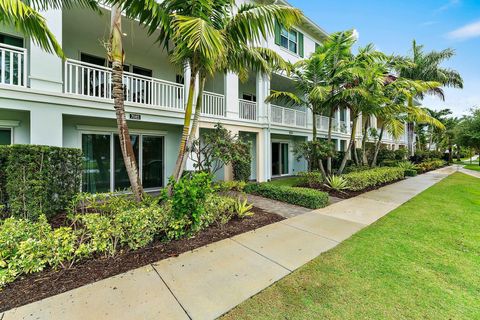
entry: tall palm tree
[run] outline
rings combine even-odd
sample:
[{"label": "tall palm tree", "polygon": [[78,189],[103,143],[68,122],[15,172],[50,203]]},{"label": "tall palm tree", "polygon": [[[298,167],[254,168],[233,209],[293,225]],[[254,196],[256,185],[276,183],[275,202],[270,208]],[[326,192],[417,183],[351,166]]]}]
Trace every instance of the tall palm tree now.
[{"label": "tall palm tree", "polygon": [[[270,1],[261,1],[257,3],[246,3],[236,7],[234,0],[168,0],[158,3],[154,0],[110,0],[110,2],[122,3],[125,11],[128,15],[138,19],[147,26],[149,33],[158,35],[158,40],[169,52],[172,62],[182,67],[186,64],[190,65],[191,74],[190,85],[185,110],[184,124],[177,161],[173,175],[177,181],[181,176],[185,165],[189,136],[193,136],[192,125],[192,119],[195,91],[195,83],[198,78],[203,90],[204,79],[218,71],[219,66],[225,67],[228,63],[227,57],[236,51],[231,48],[251,47],[253,43],[258,43],[274,32],[275,21],[288,27],[299,22],[302,16],[300,10],[287,6],[274,4]],[[201,96],[197,99],[201,103]],[[173,44],[173,49],[168,48]]]},{"label": "tall palm tree", "polygon": [[90,8],[98,12],[99,11],[97,1],[93,0],[39,0],[33,1],[11,0],[2,0],[0,3],[0,22],[13,25],[17,30],[30,37],[38,45],[44,50],[50,53],[54,53],[64,59],[64,54],[61,46],[56,39],[54,35],[48,27],[45,18],[38,12],[49,9],[53,9],[70,8],[74,6]]},{"label": "tall palm tree", "polygon": [[[458,71],[452,70],[441,66],[443,62],[447,61],[455,55],[455,51],[449,48],[439,51],[424,52],[422,45],[418,45],[415,40],[412,43],[412,56],[405,58],[412,63],[401,66],[398,71],[400,76],[404,78],[413,80],[432,81],[439,82],[444,87],[463,88],[463,80]],[[408,150],[412,156],[414,151],[413,146],[413,128],[414,126],[413,121],[409,121],[408,126]],[[427,91],[427,94],[432,94],[437,96],[444,100],[444,90],[440,87]],[[414,99],[424,99],[425,92],[414,97],[409,98],[408,103],[409,107],[414,107]]]},{"label": "tall palm tree", "polygon": [[114,101],[114,106],[116,113],[117,128],[119,135],[119,140],[124,163],[134,197],[139,203],[143,198],[143,189],[140,178],[137,163],[130,136],[125,114],[124,101],[123,70],[124,56],[122,36],[123,38],[122,27],[122,11],[119,5],[113,5],[111,12],[111,28],[108,55],[112,65],[112,83],[113,89],[112,94]]}]

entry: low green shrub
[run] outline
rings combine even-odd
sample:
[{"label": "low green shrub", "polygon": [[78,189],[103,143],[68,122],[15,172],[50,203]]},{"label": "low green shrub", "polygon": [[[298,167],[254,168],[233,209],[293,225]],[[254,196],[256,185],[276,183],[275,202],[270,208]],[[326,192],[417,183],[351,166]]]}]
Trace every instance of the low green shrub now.
[{"label": "low green shrub", "polygon": [[219,181],[221,182],[217,182],[215,186],[216,190],[221,192],[234,191],[242,192],[247,183],[243,181]]},{"label": "low green shrub", "polygon": [[310,172],[300,172],[299,175],[301,178],[301,184],[302,186],[306,186],[310,188],[320,188],[323,184],[325,180],[325,179],[322,173],[318,171],[314,171]]},{"label": "low green shrub", "polygon": [[417,176],[418,173],[416,169],[405,169],[404,172],[405,172],[405,176],[408,177],[412,177]]},{"label": "low green shrub", "polygon": [[436,159],[436,160],[425,161],[420,163],[416,165],[418,174],[419,173],[423,173],[437,169],[443,167],[447,164],[447,162],[443,160]]},{"label": "low green shrub", "polygon": [[36,219],[43,213],[49,217],[65,210],[72,199],[80,188],[82,168],[82,157],[81,150],[77,149],[31,145],[13,145],[0,148],[0,204],[3,204],[9,215],[21,218]]},{"label": "low green shrub", "polygon": [[402,179],[404,178],[404,169],[396,167],[380,167],[358,172],[354,172],[343,175],[343,179],[344,178],[348,181],[348,189],[352,191],[358,191],[363,190],[370,187],[374,187],[380,185]]},{"label": "low green shrub", "polygon": [[345,167],[345,169],[343,171],[344,175],[345,174],[353,172],[359,172],[372,169],[368,166],[359,166],[353,165],[351,166]]},{"label": "low green shrub", "polygon": [[406,176],[412,177],[417,175],[417,166],[411,162],[409,161],[402,161],[397,164],[397,168],[398,167],[404,170]]},{"label": "low green shrub", "polygon": [[269,184],[267,183],[256,183],[252,184],[248,184],[245,188],[245,192],[288,203],[305,207],[307,208],[316,209],[324,207],[328,204],[329,199],[328,194],[314,189],[293,187]]}]

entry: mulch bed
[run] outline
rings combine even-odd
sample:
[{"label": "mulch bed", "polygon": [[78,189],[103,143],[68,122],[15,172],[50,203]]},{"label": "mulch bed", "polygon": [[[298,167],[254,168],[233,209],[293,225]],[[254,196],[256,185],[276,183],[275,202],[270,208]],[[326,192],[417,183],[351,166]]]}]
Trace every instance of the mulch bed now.
[{"label": "mulch bed", "polygon": [[[0,312],[4,311],[49,297],[58,294],[140,267],[168,258],[177,256],[182,253],[187,252],[205,245],[215,242],[249,231],[283,220],[284,218],[278,215],[266,212],[258,208],[253,208],[254,215],[243,220],[235,219],[223,226],[214,225],[202,231],[191,238],[172,241],[167,243],[156,241],[147,247],[138,250],[121,253],[114,257],[101,257],[84,261],[66,270],[46,270],[42,272],[25,276],[6,286],[0,293]],[[63,225],[65,217],[59,216],[56,220],[50,221],[54,225]]]}]

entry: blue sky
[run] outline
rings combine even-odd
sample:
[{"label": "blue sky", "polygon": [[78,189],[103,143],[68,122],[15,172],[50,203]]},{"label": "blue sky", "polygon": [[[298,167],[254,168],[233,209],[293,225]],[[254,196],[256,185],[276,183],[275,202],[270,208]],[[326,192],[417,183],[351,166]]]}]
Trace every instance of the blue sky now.
[{"label": "blue sky", "polygon": [[437,98],[426,98],[423,103],[427,107],[435,109],[448,108],[452,109],[457,116],[467,113],[472,106],[480,106],[480,0],[344,0],[340,1],[290,0],[289,3],[303,10],[303,12],[329,33],[354,28],[359,32],[359,44],[364,45],[372,42],[382,52],[406,55],[410,52],[412,40],[416,39],[419,44],[423,44],[426,50],[439,50],[450,47],[456,50],[457,55],[444,66],[460,71],[464,80],[464,90],[446,89],[446,101],[444,102]]}]

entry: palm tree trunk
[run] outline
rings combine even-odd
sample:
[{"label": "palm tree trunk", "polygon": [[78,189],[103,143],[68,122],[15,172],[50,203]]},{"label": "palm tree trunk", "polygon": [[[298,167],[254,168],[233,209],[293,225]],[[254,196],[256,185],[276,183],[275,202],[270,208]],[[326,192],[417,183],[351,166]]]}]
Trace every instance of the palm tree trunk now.
[{"label": "palm tree trunk", "polygon": [[380,147],[381,146],[381,142],[383,137],[384,129],[384,125],[382,125],[379,135],[377,143],[376,143],[374,155],[372,160],[371,167],[376,167],[376,164]]},{"label": "palm tree trunk", "polygon": [[317,137],[317,128],[316,119],[316,115],[312,110],[312,118],[313,122],[312,127],[312,140],[315,141]]},{"label": "palm tree trunk", "polygon": [[139,175],[137,163],[131,141],[125,114],[124,103],[123,70],[123,53],[122,38],[121,11],[118,5],[114,5],[112,9],[110,42],[111,48],[110,56],[112,63],[112,78],[114,105],[115,110],[121,150],[125,166],[129,179],[134,197],[139,203],[143,198],[143,189]]},{"label": "palm tree trunk", "polygon": [[[333,121],[334,109],[333,107],[330,111],[329,118],[328,131],[327,140],[329,146],[331,144],[332,136],[332,127]],[[332,157],[329,155],[327,158],[327,171],[328,175],[331,175],[332,171]]]},{"label": "palm tree trunk", "polygon": [[206,75],[201,75],[200,77],[199,90],[198,94],[197,99],[192,127],[187,142],[187,146],[186,151],[183,156],[182,163],[180,168],[179,177],[181,177],[185,168],[188,157],[188,152],[190,152],[194,139],[195,141],[195,136],[198,129],[199,123],[203,102],[203,93],[205,85],[206,79]]},{"label": "palm tree trunk", "polygon": [[191,73],[187,104],[186,105],[184,119],[184,125],[181,138],[178,157],[177,158],[176,165],[173,173],[173,177],[177,182],[181,177],[181,173],[183,173],[183,169],[182,166],[184,162],[184,157],[187,151],[187,141],[190,133],[191,125],[191,120],[193,109],[193,102],[195,91],[195,84],[198,72],[194,71],[192,67],[192,73]]},{"label": "palm tree trunk", "polygon": [[366,154],[366,143],[368,136],[368,129],[370,122],[369,117],[368,117],[365,122],[364,129],[364,133],[362,139],[362,164],[367,166],[368,162]]},{"label": "palm tree trunk", "polygon": [[[415,151],[414,148],[414,124],[410,122],[407,123],[407,127],[408,133],[407,131],[408,146],[409,156],[413,156]],[[409,97],[408,100],[408,105],[409,107],[413,107],[413,97]]]},{"label": "palm tree trunk", "polygon": [[[356,135],[357,117],[355,117],[352,124],[351,131],[350,141],[348,145],[347,149],[345,153],[340,166],[337,173],[340,176],[345,168],[348,157],[349,154],[355,144]],[[355,153],[356,155],[356,151],[355,149]]]}]

